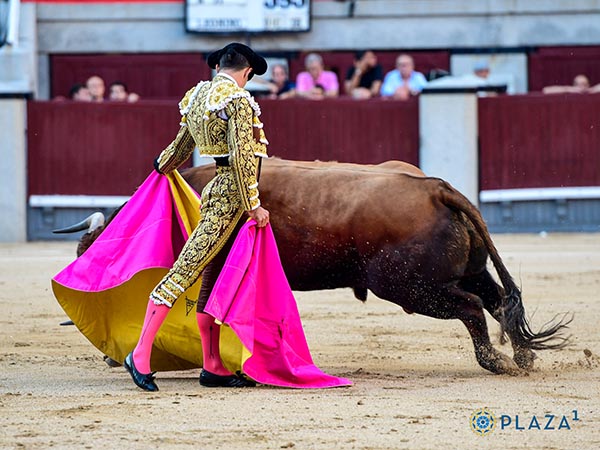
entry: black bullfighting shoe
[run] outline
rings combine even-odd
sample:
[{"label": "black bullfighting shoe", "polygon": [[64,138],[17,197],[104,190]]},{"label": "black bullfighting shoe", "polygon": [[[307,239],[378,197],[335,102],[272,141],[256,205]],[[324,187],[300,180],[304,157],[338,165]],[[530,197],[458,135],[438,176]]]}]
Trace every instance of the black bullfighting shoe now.
[{"label": "black bullfighting shoe", "polygon": [[207,387],[232,387],[236,388],[243,387],[255,387],[256,383],[249,379],[239,372],[232,375],[222,376],[214,374],[203,369],[201,372],[199,380],[200,385]]},{"label": "black bullfighting shoe", "polygon": [[124,361],[123,365],[128,372],[131,376],[135,384],[142,389],[147,391],[154,392],[160,390],[154,381],[154,373],[147,374],[143,374],[138,371],[135,366],[132,353],[129,353],[126,357]]}]

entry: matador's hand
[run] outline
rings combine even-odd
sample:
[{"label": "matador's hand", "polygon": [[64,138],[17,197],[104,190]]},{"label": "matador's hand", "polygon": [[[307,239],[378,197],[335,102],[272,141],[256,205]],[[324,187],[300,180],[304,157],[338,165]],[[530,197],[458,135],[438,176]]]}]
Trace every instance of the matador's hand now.
[{"label": "matador's hand", "polygon": [[257,222],[257,226],[260,228],[266,226],[269,221],[269,211],[260,206],[256,209],[248,212],[249,216]]},{"label": "matador's hand", "polygon": [[154,159],[153,163],[154,169],[157,173],[162,174],[164,173],[159,170],[159,161],[158,157]]}]

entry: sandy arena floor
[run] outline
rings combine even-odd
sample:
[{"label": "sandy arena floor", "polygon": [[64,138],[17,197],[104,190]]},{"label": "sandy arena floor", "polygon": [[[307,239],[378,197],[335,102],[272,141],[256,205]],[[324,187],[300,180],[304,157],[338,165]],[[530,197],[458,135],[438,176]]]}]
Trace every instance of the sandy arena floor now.
[{"label": "sandy arena floor", "polygon": [[[49,279],[74,258],[75,243],[0,244],[0,448],[104,448],[301,449],[454,449],[479,448],[516,449],[600,449],[600,235],[551,234],[545,238],[535,235],[494,235],[494,239],[512,275],[522,287],[525,305],[536,329],[559,312],[574,311],[573,344],[566,350],[539,352],[535,370],[524,377],[495,376],[478,367],[465,326],[456,321],[442,321],[404,313],[400,308],[371,296],[365,305],[354,299],[349,290],[296,293],[314,359],[323,370],[354,379],[354,387],[329,390],[293,390],[262,387],[245,390],[210,390],[197,385],[198,370],[158,374],[159,393],[151,394],[136,389],[123,368],[110,369],[102,360],[102,355],[73,327],[58,326],[66,317],[52,295]],[[474,411],[487,406],[499,423],[489,436],[481,437],[470,429],[469,420]],[[489,320],[496,347],[511,355],[509,347],[498,345],[497,326]],[[500,428],[500,416],[510,416],[512,425]],[[529,427],[535,415],[541,430]],[[549,425],[547,415],[556,416]]]}]

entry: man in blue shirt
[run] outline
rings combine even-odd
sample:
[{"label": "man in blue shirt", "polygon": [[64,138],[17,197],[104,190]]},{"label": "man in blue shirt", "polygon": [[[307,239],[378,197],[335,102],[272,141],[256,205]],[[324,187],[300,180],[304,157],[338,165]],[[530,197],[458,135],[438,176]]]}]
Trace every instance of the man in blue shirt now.
[{"label": "man in blue shirt", "polygon": [[396,61],[396,69],[386,74],[381,90],[381,97],[389,97],[398,100],[407,100],[410,96],[419,94],[428,82],[423,74],[414,70],[414,60],[409,54],[400,54]]}]

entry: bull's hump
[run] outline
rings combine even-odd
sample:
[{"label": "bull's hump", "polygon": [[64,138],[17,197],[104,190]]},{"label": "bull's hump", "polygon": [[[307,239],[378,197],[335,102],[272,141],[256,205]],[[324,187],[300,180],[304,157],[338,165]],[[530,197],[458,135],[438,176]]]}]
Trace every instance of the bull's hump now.
[{"label": "bull's hump", "polygon": [[282,169],[286,168],[325,172],[367,173],[371,175],[376,174],[399,174],[399,173],[416,176],[425,176],[423,172],[415,166],[406,162],[391,160],[378,165],[366,164],[344,163],[333,161],[326,162],[317,160],[313,161],[300,161],[286,160],[279,158],[269,158],[265,163],[265,167],[270,167]]}]

